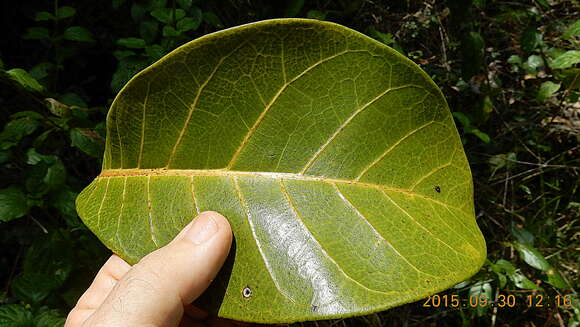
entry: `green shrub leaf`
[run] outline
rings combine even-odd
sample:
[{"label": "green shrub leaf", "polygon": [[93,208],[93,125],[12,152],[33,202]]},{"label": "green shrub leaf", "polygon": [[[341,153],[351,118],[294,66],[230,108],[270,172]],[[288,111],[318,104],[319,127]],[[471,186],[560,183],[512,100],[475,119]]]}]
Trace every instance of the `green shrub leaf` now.
[{"label": "green shrub leaf", "polygon": [[28,74],[25,70],[19,68],[15,68],[7,71],[6,72],[10,77],[21,85],[25,88],[34,91],[41,92],[45,89],[39,82]]},{"label": "green shrub leaf", "polygon": [[159,28],[159,24],[157,21],[153,20],[147,20],[142,22],[141,21],[139,28],[140,35],[145,41],[149,43],[153,43],[155,40],[158,34]]},{"label": "green shrub leaf", "polygon": [[62,313],[57,310],[50,310],[43,308],[34,316],[35,323],[34,327],[60,327],[64,326],[66,319],[62,314]]},{"label": "green shrub leaf", "polygon": [[533,247],[527,244],[517,242],[513,244],[515,248],[519,253],[522,259],[531,266],[535,268],[544,271],[550,270],[551,266],[545,258],[540,252],[540,251]]},{"label": "green shrub leaf", "polygon": [[117,40],[117,44],[124,47],[131,48],[135,49],[144,48],[146,47],[146,43],[145,40],[138,38],[131,37],[129,38],[122,38]]},{"label": "green shrub leaf", "polygon": [[0,306],[0,327],[29,327],[34,326],[34,322],[32,314],[25,306],[16,304],[12,304],[8,305],[4,305]]},{"label": "green shrub leaf", "polygon": [[27,214],[29,207],[28,208],[27,198],[23,191],[19,188],[15,186],[11,186],[11,187],[0,189],[0,222],[6,222],[14,219],[19,218]]},{"label": "green shrub leaf", "polygon": [[191,0],[177,0],[177,3],[182,9],[187,10],[192,6],[193,1]]},{"label": "green shrub leaf", "polygon": [[58,8],[56,16],[59,19],[63,19],[72,17],[76,14],[76,10],[73,8],[68,6],[65,6]]},{"label": "green shrub leaf", "polygon": [[118,66],[113,76],[111,83],[111,87],[114,93],[119,91],[127,81],[131,78],[138,72],[148,66],[152,62],[146,59],[134,56],[128,56],[119,62]]},{"label": "green shrub leaf", "polygon": [[573,38],[574,37],[580,37],[580,18],[573,23],[573,24],[568,27],[562,36],[562,38],[568,40]]},{"label": "green shrub leaf", "polygon": [[284,19],[250,24],[212,34],[186,44],[135,76],[117,96],[108,114],[106,145],[102,173],[77,197],[77,209],[84,222],[110,248],[131,263],[170,241],[200,211],[215,210],[228,217],[237,243],[224,269],[197,304],[216,315],[242,321],[276,323],[358,315],[378,311],[418,299],[452,286],[477,272],[485,259],[485,243],[474,219],[472,176],[452,117],[440,90],[420,68],[394,50],[366,36],[336,24],[312,20]]},{"label": "green shrub leaf", "polygon": [[174,10],[171,8],[160,8],[156,9],[151,12],[151,16],[152,16],[161,22],[166,24],[170,24],[181,19],[186,16],[185,15],[185,11],[182,9],[178,9]]},{"label": "green shrub leaf", "polygon": [[96,158],[101,156],[103,151],[104,142],[103,138],[94,132],[90,130],[78,128],[74,128],[70,130],[71,145],[77,148],[91,156]]},{"label": "green shrub leaf", "polygon": [[78,26],[72,26],[74,27],[70,27],[65,30],[63,35],[64,39],[73,41],[84,42],[94,42],[94,39],[92,37],[92,33],[88,30],[82,27]]},{"label": "green shrub leaf", "polygon": [[578,50],[569,50],[555,58],[551,63],[550,66],[551,67],[555,69],[562,69],[571,67],[576,64],[580,62],[580,51]]},{"label": "green shrub leaf", "polygon": [[567,281],[563,278],[559,271],[558,271],[554,269],[550,269],[546,271],[546,274],[548,278],[547,282],[553,286],[562,289],[566,289],[570,288],[570,286]]},{"label": "green shrub leaf", "polygon": [[51,277],[41,273],[33,272],[20,274],[12,281],[11,286],[12,294],[17,298],[25,303],[31,304],[35,304],[39,303],[43,300],[59,285],[55,285]]},{"label": "green shrub leaf", "polygon": [[[48,233],[36,238],[31,246],[27,250],[23,265],[23,274],[29,276],[33,279],[44,279],[44,283],[43,288],[51,289],[55,289],[61,286],[68,278],[73,268],[73,253],[72,242],[69,233],[63,230],[53,230]],[[43,275],[43,278],[35,275]]]},{"label": "green shrub leaf", "polygon": [[541,290],[541,288],[530,280],[520,272],[515,272],[509,275],[509,276],[515,286],[521,289],[534,290]]},{"label": "green shrub leaf", "polygon": [[394,43],[393,35],[390,33],[384,33],[377,30],[372,26],[368,28],[368,31],[370,36],[386,45],[390,45]]},{"label": "green shrub leaf", "polygon": [[52,98],[45,98],[44,102],[51,113],[56,116],[60,117],[64,117],[69,115],[70,113],[70,107]]},{"label": "green shrub leaf", "polygon": [[203,21],[210,25],[211,26],[217,28],[223,28],[224,26],[220,19],[215,13],[211,12],[204,12],[202,16],[203,16]]},{"label": "green shrub leaf", "polygon": [[[510,225],[510,230],[512,234],[518,242],[531,246],[533,246],[535,238],[533,234],[523,227],[519,226],[512,222],[511,227]],[[505,156],[497,156],[494,158],[490,158],[490,164],[490,165],[495,166],[496,169],[507,166],[506,165],[509,161],[505,159],[517,160],[515,157],[509,158]],[[491,159],[497,159],[494,164]]]},{"label": "green shrub leaf", "polygon": [[541,56],[537,55],[531,55],[523,65],[524,68],[528,74],[536,74],[538,68],[544,67],[544,61]]},{"label": "green shrub leaf", "polygon": [[159,45],[151,45],[153,46],[148,46],[145,50],[146,55],[150,57],[151,59],[156,60],[160,59],[167,52]]},{"label": "green shrub leaf", "polygon": [[44,27],[32,27],[27,29],[26,33],[22,36],[24,40],[25,39],[36,40],[41,40],[50,39],[50,33],[48,29]]},{"label": "green shrub leaf", "polygon": [[551,81],[546,81],[541,84],[540,89],[538,92],[537,97],[536,96],[537,101],[542,102],[549,98],[556,92],[560,89],[561,85],[560,83],[555,83]]},{"label": "green shrub leaf", "polygon": [[10,148],[18,144],[22,138],[33,133],[40,125],[40,122],[36,119],[32,117],[28,117],[22,116],[23,117],[12,120],[4,126],[4,130],[0,134],[0,150],[5,150]]},{"label": "green shrub leaf", "polygon": [[307,13],[307,17],[311,19],[324,20],[326,19],[327,13],[326,11],[313,10],[309,10]]},{"label": "green shrub leaf", "polygon": [[35,16],[35,20],[38,21],[45,21],[54,20],[55,18],[55,16],[48,12],[44,11],[40,12],[37,12]]},{"label": "green shrub leaf", "polygon": [[196,18],[190,17],[186,17],[177,22],[176,26],[178,31],[182,32],[186,32],[192,30],[196,30],[199,26],[201,23],[201,13],[199,13],[199,16],[194,17]]},{"label": "green shrub leaf", "polygon": [[163,36],[166,37],[175,37],[179,36],[181,32],[176,30],[175,28],[169,25],[165,25],[163,28]]},{"label": "green shrub leaf", "polygon": [[51,193],[49,199],[50,206],[56,208],[59,212],[65,219],[68,225],[74,228],[79,227],[81,224],[78,218],[75,208],[75,200],[78,195],[78,193],[65,188],[61,190],[57,191]]},{"label": "green shrub leaf", "polygon": [[542,40],[542,36],[539,31],[535,28],[529,28],[524,31],[524,32],[521,39],[522,49],[526,52],[532,52],[537,46],[541,44]]}]

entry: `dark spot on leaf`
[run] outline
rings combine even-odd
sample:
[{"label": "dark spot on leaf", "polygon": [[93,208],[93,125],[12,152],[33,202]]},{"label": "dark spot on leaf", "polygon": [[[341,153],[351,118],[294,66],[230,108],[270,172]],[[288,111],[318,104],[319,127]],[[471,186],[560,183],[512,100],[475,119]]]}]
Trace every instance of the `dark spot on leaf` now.
[{"label": "dark spot on leaf", "polygon": [[439,186],[435,186],[434,188],[437,193],[440,193],[441,192],[441,188]]},{"label": "dark spot on leaf", "polygon": [[318,308],[318,306],[314,305],[312,307],[312,312],[317,312]]},{"label": "dark spot on leaf", "polygon": [[246,286],[242,291],[242,296],[245,298],[250,298],[252,295],[252,291],[250,287],[248,286]]}]

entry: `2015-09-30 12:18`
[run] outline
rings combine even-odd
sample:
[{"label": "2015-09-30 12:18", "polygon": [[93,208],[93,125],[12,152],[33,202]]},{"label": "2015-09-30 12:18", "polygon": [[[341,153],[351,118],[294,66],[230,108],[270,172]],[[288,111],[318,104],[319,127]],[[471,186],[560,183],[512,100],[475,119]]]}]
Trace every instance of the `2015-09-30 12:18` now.
[{"label": "2015-09-30 12:18", "polygon": [[483,307],[488,306],[502,308],[510,308],[522,305],[535,308],[554,307],[571,307],[575,300],[570,294],[566,295],[557,295],[553,297],[540,294],[534,294],[526,295],[524,301],[512,294],[498,294],[494,302],[485,295],[469,295],[466,299],[457,294],[446,294],[442,295],[436,294],[423,299],[422,307],[428,307],[432,308],[445,307],[455,308],[464,307]]}]

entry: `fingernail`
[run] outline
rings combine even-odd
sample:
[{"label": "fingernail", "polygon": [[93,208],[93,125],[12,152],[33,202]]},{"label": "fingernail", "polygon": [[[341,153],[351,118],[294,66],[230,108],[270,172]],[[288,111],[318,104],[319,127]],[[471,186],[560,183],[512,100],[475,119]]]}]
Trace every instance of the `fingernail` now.
[{"label": "fingernail", "polygon": [[193,224],[185,234],[184,236],[196,245],[200,245],[208,240],[218,231],[218,227],[215,221],[210,213],[202,213],[194,220]]}]

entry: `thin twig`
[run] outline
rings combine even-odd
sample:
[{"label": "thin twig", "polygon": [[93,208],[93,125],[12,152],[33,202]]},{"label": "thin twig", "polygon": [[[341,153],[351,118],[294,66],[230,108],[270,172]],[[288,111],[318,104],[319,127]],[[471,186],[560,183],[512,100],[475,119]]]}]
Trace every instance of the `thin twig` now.
[{"label": "thin twig", "polygon": [[48,234],[48,230],[36,219],[31,215],[28,216],[41,228],[41,230],[46,234]]}]

